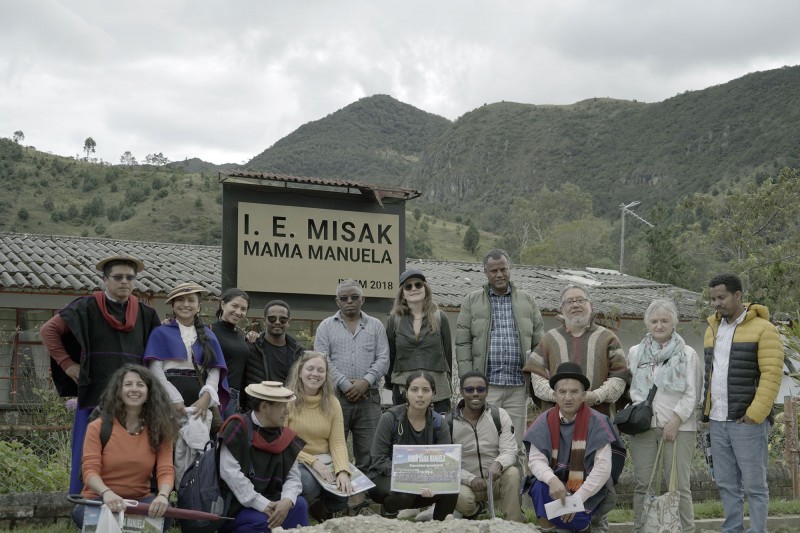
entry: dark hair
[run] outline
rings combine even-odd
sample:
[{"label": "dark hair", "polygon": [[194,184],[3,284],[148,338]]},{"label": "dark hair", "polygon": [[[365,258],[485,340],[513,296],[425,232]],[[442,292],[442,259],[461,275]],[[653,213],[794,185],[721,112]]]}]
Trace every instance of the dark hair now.
[{"label": "dark hair", "polygon": [[720,285],[724,285],[727,291],[732,294],[738,291],[742,293],[743,289],[741,280],[738,276],[729,273],[725,273],[714,276],[709,283],[709,289]]},{"label": "dark hair", "polygon": [[163,441],[174,442],[178,435],[178,428],[177,423],[173,416],[174,411],[166,391],[148,368],[137,364],[126,364],[113,373],[99,401],[100,410],[110,414],[124,426],[126,422],[126,410],[125,405],[119,394],[121,390],[125,375],[129,372],[137,373],[144,382],[148,389],[146,401],[143,405],[142,412],[143,421],[147,428],[150,446],[155,454]]},{"label": "dark hair", "polygon": [[244,290],[237,288],[233,287],[226,290],[221,294],[220,298],[220,302],[218,308],[216,312],[216,318],[221,321],[222,313],[222,304],[226,304],[238,297],[243,298],[247,303],[249,308],[250,301],[250,297]]},{"label": "dark hair", "polygon": [[[213,367],[217,365],[218,361],[217,356],[210,341],[209,331],[205,323],[200,316],[200,310],[194,317],[194,325],[197,335],[197,341],[202,349],[201,368],[201,380],[205,383],[209,370]],[[184,295],[187,297],[194,295],[198,298],[198,303],[200,300],[200,295],[197,293],[191,293]],[[177,298],[172,301],[173,309]]]},{"label": "dark hair", "polygon": [[435,395],[436,391],[436,387],[434,378],[431,374],[422,370],[418,370],[413,372],[406,378],[405,388],[407,392],[409,388],[411,383],[411,382],[418,378],[422,378],[428,381],[434,395]]},{"label": "dark hair", "polygon": [[120,259],[114,259],[116,260],[109,261],[103,265],[102,274],[103,272],[103,278],[107,278],[110,274],[114,266],[122,265],[123,266],[129,266],[133,269],[134,273],[138,273],[138,269],[136,263],[132,261]]},{"label": "dark hair", "polygon": [[460,379],[460,388],[463,389],[465,381],[470,378],[474,377],[479,378],[483,380],[487,388],[489,387],[488,381],[485,375],[481,372],[476,370],[472,370],[464,374]]},{"label": "dark hair", "polygon": [[496,248],[488,251],[485,255],[483,259],[483,268],[485,272],[486,266],[489,259],[498,260],[505,258],[511,268],[511,261],[508,253],[502,249]]},{"label": "dark hair", "polygon": [[[433,298],[431,290],[427,282],[417,277],[411,279],[417,279],[422,282],[425,289],[425,297],[423,303],[423,310],[428,320],[429,330],[432,334],[439,330],[439,324],[436,319],[436,315],[439,308]],[[390,320],[394,320],[391,315],[410,315],[411,313],[403,293],[404,289],[401,285],[395,299],[394,304],[390,314]],[[446,320],[445,316],[441,317]]]},{"label": "dark hair", "polygon": [[271,300],[265,305],[264,310],[264,317],[266,318],[269,307],[278,306],[285,308],[287,312],[287,316],[291,319],[291,310],[289,306],[285,301],[281,300]]}]

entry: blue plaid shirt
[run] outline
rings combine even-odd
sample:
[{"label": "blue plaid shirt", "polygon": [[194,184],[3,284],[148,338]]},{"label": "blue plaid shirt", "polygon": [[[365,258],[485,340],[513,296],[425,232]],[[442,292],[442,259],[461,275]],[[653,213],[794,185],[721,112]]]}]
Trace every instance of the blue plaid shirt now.
[{"label": "blue plaid shirt", "polygon": [[524,382],[521,370],[521,362],[519,342],[519,336],[516,326],[512,305],[511,289],[510,284],[505,294],[497,295],[490,286],[488,291],[491,307],[492,323],[487,361],[487,377],[489,384],[507,386],[523,386]]}]

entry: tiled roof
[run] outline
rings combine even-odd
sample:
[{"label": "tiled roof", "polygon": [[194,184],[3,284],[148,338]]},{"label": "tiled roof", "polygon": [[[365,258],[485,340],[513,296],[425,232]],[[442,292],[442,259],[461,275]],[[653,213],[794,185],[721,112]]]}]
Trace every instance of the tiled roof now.
[{"label": "tiled roof", "polygon": [[[157,297],[164,297],[174,285],[186,281],[198,282],[216,296],[220,295],[221,275],[221,248],[209,246],[11,233],[0,233],[0,290],[45,293],[85,293],[100,287],[102,276],[93,268],[99,260],[112,254],[127,253],[144,260],[146,268],[137,278],[137,291]],[[558,312],[560,290],[569,282],[589,285],[595,311],[622,317],[641,317],[652,298],[668,296],[675,299],[682,318],[695,318],[698,313],[699,293],[604,269],[568,269],[514,265],[511,279],[521,288],[535,295],[543,312]],[[436,300],[445,308],[458,309],[466,294],[481,287],[487,281],[479,263],[408,259],[407,266],[421,269],[434,288]]]},{"label": "tiled roof", "polygon": [[[615,270],[589,268],[583,269],[569,269],[514,265],[511,272],[511,279],[519,287],[535,296],[542,312],[557,313],[560,302],[559,295],[563,287],[570,283],[580,283],[589,288],[594,310],[602,314],[623,317],[642,317],[651,300],[660,297],[668,297],[675,300],[681,319],[692,319],[698,317],[700,294],[680,288],[620,273]],[[481,287],[487,281],[481,264],[473,263],[423,260],[407,260],[407,267],[420,268],[435,291],[435,298],[440,306],[447,308],[459,308],[465,295]]]},{"label": "tiled roof", "polygon": [[136,288],[138,292],[156,296],[164,296],[177,284],[186,281],[197,282],[217,297],[220,293],[221,271],[221,249],[216,246],[208,246],[74,237],[8,233],[0,233],[0,290],[7,290],[52,293],[85,293],[101,287],[102,277],[94,267],[101,259],[112,255],[125,253],[138,257],[145,263],[145,270],[137,275]]}]

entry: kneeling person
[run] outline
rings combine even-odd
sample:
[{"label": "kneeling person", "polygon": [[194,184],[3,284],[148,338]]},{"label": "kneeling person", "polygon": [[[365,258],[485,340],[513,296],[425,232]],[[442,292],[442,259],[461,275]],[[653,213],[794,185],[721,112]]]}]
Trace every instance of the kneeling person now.
[{"label": "kneeling person", "polygon": [[[608,417],[588,407],[585,402],[589,382],[578,364],[567,362],[558,366],[556,374],[550,379],[550,385],[555,392],[556,406],[547,410],[536,419],[525,435],[524,440],[530,447],[529,464],[532,475],[537,479],[529,491],[543,532],[554,531],[558,528],[576,531],[590,531],[599,524],[608,512],[614,507],[616,496],[611,478],[612,470],[612,443],[622,448],[622,443]],[[547,520],[543,504],[559,499],[563,501],[570,493],[579,496],[586,511]]]},{"label": "kneeling person", "polygon": [[[245,414],[253,422],[252,442],[247,442],[248,432],[239,419],[235,419],[226,424],[220,434],[221,445],[220,458],[220,476],[234,496],[228,515],[235,520],[224,526],[220,531],[261,532],[280,527],[287,529],[308,525],[308,505],[301,496],[302,484],[297,458],[305,443],[290,429],[282,427],[287,414],[287,403],[295,399],[294,393],[277,382],[264,381],[259,384],[248,385],[245,390],[251,401],[252,411]],[[254,476],[248,475],[251,471],[259,473]]]},{"label": "kneeling person", "polygon": [[456,508],[466,519],[476,517],[481,511],[481,502],[488,501],[487,482],[490,471],[492,475],[495,505],[503,511],[505,519],[518,522],[525,522],[520,506],[519,492],[520,474],[515,465],[517,458],[517,446],[511,418],[504,409],[486,404],[486,399],[489,387],[486,377],[479,371],[469,371],[461,377],[461,394],[463,398],[453,410],[451,422],[453,444],[462,444],[462,460],[461,483]]}]

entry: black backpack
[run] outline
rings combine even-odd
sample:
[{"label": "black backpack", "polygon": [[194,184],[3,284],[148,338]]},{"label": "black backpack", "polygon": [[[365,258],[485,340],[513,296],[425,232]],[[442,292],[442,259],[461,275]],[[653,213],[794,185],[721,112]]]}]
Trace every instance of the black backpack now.
[{"label": "black backpack", "polygon": [[[221,448],[218,437],[217,442],[211,441],[207,443],[203,452],[193,462],[186,471],[181,480],[178,490],[178,508],[189,509],[214,513],[222,516],[226,516],[231,504],[233,497],[232,491],[226,489],[227,494],[223,495],[223,487],[227,488],[219,475],[219,460]],[[226,523],[224,520],[213,521],[203,520],[179,519],[179,524],[183,533],[206,533],[216,531]],[[252,422],[247,415],[236,414],[228,418],[223,425],[223,429],[233,419],[238,419],[247,428],[247,441],[252,443],[253,431]],[[251,462],[249,478],[253,477],[255,473]]]}]

